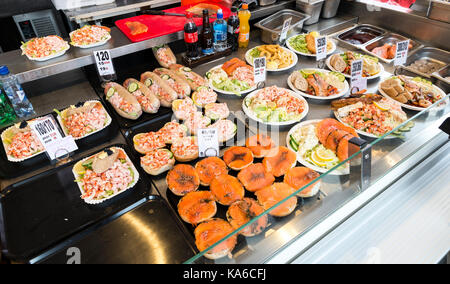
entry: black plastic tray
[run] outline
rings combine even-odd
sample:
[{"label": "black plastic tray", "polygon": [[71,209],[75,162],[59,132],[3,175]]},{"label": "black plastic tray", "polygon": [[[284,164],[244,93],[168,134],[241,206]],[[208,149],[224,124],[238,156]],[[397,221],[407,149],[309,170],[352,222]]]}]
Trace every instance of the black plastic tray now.
[{"label": "black plastic tray", "polygon": [[[45,153],[43,153],[25,161],[21,162],[10,162],[7,158],[3,143],[0,143],[0,178],[9,179],[21,176],[49,165],[52,164]],[[103,130],[82,139],[75,141],[79,149],[74,153],[81,153],[92,148],[93,145],[98,145],[107,142],[119,134],[119,128],[115,120],[113,118],[111,124]],[[55,111],[47,115],[52,115],[57,122]],[[1,134],[7,128],[0,130]],[[111,117],[111,112],[107,110]],[[106,104],[102,103],[104,107]]]},{"label": "black plastic tray", "polygon": [[185,239],[180,227],[180,222],[168,206],[166,201],[156,195],[144,199],[140,205],[101,227],[67,243],[50,256],[38,261],[38,263],[51,264],[66,264],[72,255],[67,255],[68,249],[73,247],[79,250],[81,264],[149,264],[182,263],[193,256],[195,252],[192,245]]},{"label": "black plastic tray", "polygon": [[5,255],[9,258],[20,261],[26,261],[54,245],[90,226],[124,209],[149,195],[151,184],[144,173],[140,169],[139,164],[127,145],[117,144],[108,146],[115,146],[122,147],[136,166],[140,174],[140,179],[134,187],[111,199],[97,205],[89,205],[82,200],[80,190],[74,180],[72,169],[77,160],[38,175],[8,187],[0,194],[0,229],[2,248]]},{"label": "black plastic tray", "polygon": [[[168,114],[172,114],[173,112],[171,108],[161,107],[156,114],[143,113],[137,120],[132,120],[121,117],[114,109],[110,103],[106,101],[106,97],[104,93],[104,88],[103,88],[94,65],[92,65],[84,68],[87,74],[87,77],[98,96],[102,99],[104,103],[107,107],[109,112],[115,119],[118,123],[121,129],[128,129],[136,126],[142,123],[154,120],[163,115]],[[151,51],[148,53],[140,53],[140,55],[132,58],[128,57],[120,58],[114,60],[116,74],[118,79],[114,81],[119,84],[122,85],[125,80],[129,78],[140,80],[141,74],[147,71],[152,71],[156,68],[160,67],[154,58]],[[141,59],[137,62],[135,59]]]}]

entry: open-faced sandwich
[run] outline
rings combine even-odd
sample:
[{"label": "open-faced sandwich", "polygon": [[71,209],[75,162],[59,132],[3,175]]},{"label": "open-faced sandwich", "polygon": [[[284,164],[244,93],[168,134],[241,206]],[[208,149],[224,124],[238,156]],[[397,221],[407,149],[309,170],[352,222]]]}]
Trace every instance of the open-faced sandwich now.
[{"label": "open-faced sandwich", "polygon": [[169,150],[165,149],[157,149],[147,153],[145,156],[141,157],[141,165],[144,170],[149,174],[155,176],[172,169],[175,164],[175,159],[173,154]]},{"label": "open-faced sandwich", "polygon": [[158,132],[158,133],[162,138],[166,144],[170,144],[174,143],[178,139],[186,137],[188,133],[188,130],[186,126],[179,123],[175,121],[173,121],[166,123]]},{"label": "open-faced sandwich", "polygon": [[192,95],[192,99],[195,105],[199,107],[203,108],[207,105],[216,102],[218,97],[217,93],[212,90],[211,88],[203,86],[200,86]]},{"label": "open-faced sandwich", "polygon": [[139,174],[131,161],[123,149],[118,147],[112,147],[80,161],[74,165],[73,172],[75,180],[78,185],[81,192],[81,197],[87,204],[98,204],[116,196],[135,186],[139,179]]},{"label": "open-faced sandwich", "polygon": [[81,139],[97,132],[107,127],[113,121],[103,106],[101,102],[97,101],[87,101],[68,108],[60,112],[56,110],[58,116],[58,120],[65,134],[71,136],[76,140]]},{"label": "open-faced sandwich", "polygon": [[199,149],[198,145],[197,138],[193,136],[188,136],[174,141],[171,147],[171,151],[174,155],[177,161],[182,162],[186,162],[194,160],[199,157]]},{"label": "open-faced sandwich", "polygon": [[110,103],[119,115],[123,117],[128,119],[135,120],[139,118],[142,114],[142,110],[141,106],[136,98],[131,94],[122,86],[113,82],[109,82],[106,86],[104,91],[106,96],[106,100]]},{"label": "open-faced sandwich", "polygon": [[20,162],[38,155],[44,153],[45,149],[26,121],[15,125],[8,128],[2,132],[1,136],[2,140],[8,160],[12,162]]},{"label": "open-faced sandwich", "polygon": [[194,104],[194,103],[190,97],[187,97],[183,99],[178,99],[172,102],[172,109],[176,118],[179,120],[185,120],[189,118],[191,114],[197,112],[197,108]]},{"label": "open-faced sandwich", "polygon": [[157,113],[160,107],[160,103],[159,99],[155,94],[151,92],[149,88],[140,82],[135,79],[127,79],[123,84],[126,89],[136,98],[141,106],[142,110],[147,113]]},{"label": "open-faced sandwich", "polygon": [[173,64],[168,68],[173,71],[175,72],[187,81],[190,86],[192,91],[196,91],[200,86],[208,86],[207,82],[203,77],[192,71],[192,69],[178,64]]},{"label": "open-faced sandwich", "polygon": [[158,97],[160,101],[162,106],[167,107],[171,107],[173,101],[177,99],[178,95],[176,91],[170,87],[166,81],[156,74],[152,72],[146,72],[141,75],[140,81],[146,86],[150,89],[150,91]]},{"label": "open-faced sandwich", "polygon": [[156,132],[149,132],[147,133],[142,133],[138,134],[133,137],[133,141],[135,150],[141,154],[145,154],[152,151],[157,149],[164,148],[166,144],[165,145],[165,141],[163,137],[160,133]]}]

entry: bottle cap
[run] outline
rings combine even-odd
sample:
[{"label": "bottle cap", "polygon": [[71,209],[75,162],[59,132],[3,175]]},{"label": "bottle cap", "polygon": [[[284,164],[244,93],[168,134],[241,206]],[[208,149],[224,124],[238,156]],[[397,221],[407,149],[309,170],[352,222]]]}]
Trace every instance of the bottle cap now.
[{"label": "bottle cap", "polygon": [[245,2],[242,6],[243,9],[248,9],[248,4],[246,3]]},{"label": "bottle cap", "polygon": [[191,12],[187,12],[186,15],[187,18],[192,18],[193,17],[193,13]]},{"label": "bottle cap", "polygon": [[231,12],[234,13],[236,13],[238,11],[237,7],[233,6],[231,8]]},{"label": "bottle cap", "polygon": [[207,9],[203,9],[202,13],[204,14],[202,15],[208,15],[208,13],[209,13]]},{"label": "bottle cap", "polygon": [[0,66],[0,75],[8,75],[10,72],[7,66]]}]

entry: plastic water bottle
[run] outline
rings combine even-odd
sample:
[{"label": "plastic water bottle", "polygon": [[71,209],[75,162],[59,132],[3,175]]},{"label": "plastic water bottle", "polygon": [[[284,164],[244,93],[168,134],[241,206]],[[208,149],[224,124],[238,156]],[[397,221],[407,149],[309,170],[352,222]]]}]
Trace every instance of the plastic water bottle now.
[{"label": "plastic water bottle", "polygon": [[228,48],[227,39],[227,24],[225,20],[223,18],[223,13],[221,9],[219,9],[217,13],[217,17],[216,22],[215,20],[213,24],[214,34],[214,49],[217,51],[223,51]]},{"label": "plastic water bottle", "polygon": [[15,112],[18,118],[25,118],[35,114],[34,110],[32,105],[26,96],[22,88],[15,75],[11,74],[7,66],[0,66],[0,84],[2,85],[5,92],[8,97]]}]

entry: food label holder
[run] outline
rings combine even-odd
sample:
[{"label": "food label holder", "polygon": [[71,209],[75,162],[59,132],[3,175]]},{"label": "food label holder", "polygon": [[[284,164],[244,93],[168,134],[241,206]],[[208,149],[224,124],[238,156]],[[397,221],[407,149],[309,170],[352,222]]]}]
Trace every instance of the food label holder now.
[{"label": "food label holder", "polygon": [[93,55],[95,59],[97,70],[98,75],[103,86],[105,83],[117,80],[117,76],[114,67],[112,60],[111,54],[109,50],[100,50],[98,51],[94,51]]},{"label": "food label holder", "polygon": [[358,180],[360,183],[359,187],[362,192],[370,186],[371,172],[371,167],[372,149],[371,144],[367,143],[367,141],[362,139],[358,137],[354,137],[349,140],[349,147],[348,152],[350,157],[359,151],[362,152],[357,156],[353,157],[350,161],[350,181]]}]

